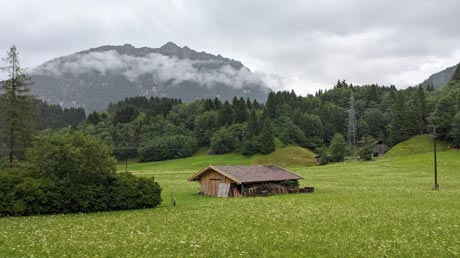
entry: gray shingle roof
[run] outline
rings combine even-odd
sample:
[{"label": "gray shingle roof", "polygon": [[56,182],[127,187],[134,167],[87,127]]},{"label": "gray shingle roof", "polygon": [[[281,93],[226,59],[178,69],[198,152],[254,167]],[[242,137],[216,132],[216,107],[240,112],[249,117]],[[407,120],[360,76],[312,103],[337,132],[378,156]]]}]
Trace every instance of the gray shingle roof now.
[{"label": "gray shingle roof", "polygon": [[304,179],[302,177],[282,168],[275,165],[263,165],[241,166],[213,166],[211,165],[189,178],[189,181],[194,181],[199,180],[202,174],[206,173],[210,169],[218,172],[239,183],[265,182],[270,181],[276,181],[293,180]]}]

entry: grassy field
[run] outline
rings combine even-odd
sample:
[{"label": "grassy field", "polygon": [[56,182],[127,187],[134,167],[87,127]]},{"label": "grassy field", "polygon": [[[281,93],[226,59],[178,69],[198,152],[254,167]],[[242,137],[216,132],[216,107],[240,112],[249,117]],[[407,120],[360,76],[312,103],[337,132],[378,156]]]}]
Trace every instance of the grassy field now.
[{"label": "grassy field", "polygon": [[[439,153],[439,177],[440,191],[432,191],[433,180],[432,153],[426,153],[386,158],[370,162],[349,162],[318,167],[295,167],[291,169],[306,178],[300,184],[315,187],[315,193],[233,199],[227,198],[215,198],[197,195],[199,184],[185,181],[189,176],[209,163],[251,164],[251,159],[234,155],[212,156],[211,160],[198,156],[183,160],[130,165],[130,169],[141,175],[154,175],[163,187],[163,205],[154,209],[86,214],[39,216],[19,218],[0,218],[0,257],[177,257],[410,257],[460,257],[460,151],[453,150]],[[169,206],[169,195],[172,190],[179,206],[173,207]]]},{"label": "grassy field", "polygon": [[[201,150],[193,156],[186,158],[173,160],[169,160],[157,162],[137,163],[128,163],[128,170],[140,173],[146,172],[147,174],[153,171],[173,171],[178,172],[186,170],[199,170],[211,164],[214,165],[235,165],[276,164],[280,166],[313,166],[315,163],[314,158],[315,154],[310,150],[295,146],[288,146],[283,148],[279,147],[273,152],[267,155],[257,154],[251,157],[243,156],[245,155],[230,153],[232,154],[212,155],[208,156],[205,150]],[[125,165],[121,161],[117,168],[120,172],[125,170]]]}]

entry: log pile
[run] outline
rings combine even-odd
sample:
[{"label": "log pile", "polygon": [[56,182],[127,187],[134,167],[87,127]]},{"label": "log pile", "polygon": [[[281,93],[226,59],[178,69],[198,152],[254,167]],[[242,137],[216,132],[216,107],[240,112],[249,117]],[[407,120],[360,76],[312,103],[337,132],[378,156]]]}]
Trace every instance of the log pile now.
[{"label": "log pile", "polygon": [[299,193],[313,193],[314,191],[314,187],[306,187],[302,188],[299,188]]},{"label": "log pile", "polygon": [[280,185],[272,183],[263,183],[265,184],[260,184],[251,186],[245,189],[245,195],[248,196],[266,196],[276,194],[284,194],[288,193],[287,187]]},{"label": "log pile", "polygon": [[292,185],[287,185],[289,186],[273,183],[263,183],[265,184],[260,184],[247,186],[245,187],[243,195],[246,196],[267,196],[276,194],[299,193],[313,193],[314,191],[314,187],[309,187],[299,188],[298,186]]}]

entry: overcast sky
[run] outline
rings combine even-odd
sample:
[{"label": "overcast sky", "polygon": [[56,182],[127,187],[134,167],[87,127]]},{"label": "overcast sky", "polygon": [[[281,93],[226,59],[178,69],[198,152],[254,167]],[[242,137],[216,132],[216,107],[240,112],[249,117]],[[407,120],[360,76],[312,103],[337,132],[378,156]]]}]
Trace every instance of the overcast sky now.
[{"label": "overcast sky", "polygon": [[118,45],[129,43],[137,47],[158,47],[169,41],[197,50],[221,55],[238,60],[253,71],[279,75],[283,78],[283,89],[293,89],[300,94],[313,93],[317,90],[332,87],[339,78],[355,84],[376,83],[383,85],[393,84],[400,88],[417,84],[433,73],[460,62],[460,0],[411,1],[399,0],[372,1],[366,0],[334,1],[252,0],[144,0],[77,1],[47,0],[34,1],[16,0],[0,0],[0,53],[3,58],[10,45],[15,44],[21,53],[22,66],[32,68],[52,58],[103,45]]}]

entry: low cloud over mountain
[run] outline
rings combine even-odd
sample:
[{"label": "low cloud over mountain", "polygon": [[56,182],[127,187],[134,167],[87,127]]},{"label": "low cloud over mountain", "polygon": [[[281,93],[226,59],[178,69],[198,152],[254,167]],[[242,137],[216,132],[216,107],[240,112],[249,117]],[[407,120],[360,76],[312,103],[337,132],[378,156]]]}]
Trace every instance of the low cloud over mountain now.
[{"label": "low cloud over mountain", "polygon": [[105,46],[54,59],[43,64],[32,70],[32,78],[34,82],[33,93],[38,96],[52,103],[58,103],[64,106],[82,106],[89,110],[99,110],[105,108],[109,102],[117,101],[130,96],[161,96],[179,98],[185,101],[190,101],[201,98],[213,98],[230,99],[234,96],[248,97],[264,101],[271,88],[278,89],[282,87],[283,82],[280,77],[261,73],[254,73],[237,61],[203,52],[197,52],[187,47],[181,48],[170,42],[159,48],[136,48],[128,44],[121,46]]}]

